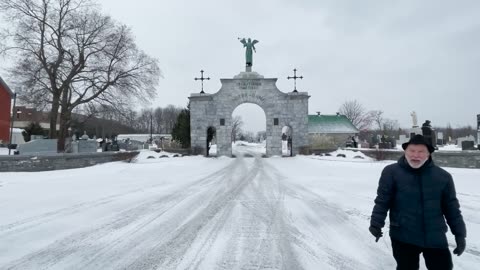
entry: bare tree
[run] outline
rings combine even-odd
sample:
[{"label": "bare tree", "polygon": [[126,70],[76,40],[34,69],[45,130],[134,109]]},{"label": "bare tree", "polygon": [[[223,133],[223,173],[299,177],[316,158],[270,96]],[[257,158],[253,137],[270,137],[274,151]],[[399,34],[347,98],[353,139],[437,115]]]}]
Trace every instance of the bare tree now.
[{"label": "bare tree", "polygon": [[258,131],[255,138],[257,142],[263,142],[261,141],[266,140],[266,131]]},{"label": "bare tree", "polygon": [[234,142],[236,142],[237,138],[239,135],[241,131],[241,128],[243,124],[242,117],[237,115],[232,118],[232,123],[231,140]]},{"label": "bare tree", "polygon": [[382,132],[387,135],[391,137],[398,137],[399,129],[399,124],[397,120],[387,119],[385,119],[383,123],[383,125]]},{"label": "bare tree", "polygon": [[152,109],[144,109],[140,112],[136,118],[136,123],[134,124],[138,132],[145,132],[150,133],[150,125],[152,124],[153,132],[156,133],[170,134],[177,121],[178,115],[181,113],[182,109],[181,107],[177,107],[173,105],[169,105],[165,108],[159,107]]},{"label": "bare tree", "polygon": [[356,99],[351,101],[347,101],[342,104],[339,109],[339,113],[346,116],[352,123],[357,129],[361,130],[368,129],[371,125],[373,121],[374,112],[370,111],[366,111],[366,110]]},{"label": "bare tree", "polygon": [[154,115],[155,129],[157,133],[162,134],[164,129],[164,122],[163,109],[160,107],[159,107],[154,110]]},{"label": "bare tree", "polygon": [[136,121],[137,130],[142,133],[149,133],[150,131],[151,117],[153,117],[153,113],[151,109],[142,109]]},{"label": "bare tree", "polygon": [[445,138],[447,142],[450,142],[451,139],[454,138],[454,133],[453,128],[452,128],[450,123],[448,123],[446,128],[445,131]]},{"label": "bare tree", "polygon": [[178,116],[181,113],[182,109],[181,107],[177,107],[173,105],[169,105],[163,109],[163,120],[162,120],[164,128],[164,133],[171,134],[177,120]]},{"label": "bare tree", "polygon": [[383,111],[379,110],[375,111],[372,111],[373,118],[373,122],[375,123],[378,130],[382,130],[384,120],[383,115]]},{"label": "bare tree", "polygon": [[458,124],[456,128],[452,128],[451,124],[449,122],[446,127],[438,127],[438,126],[434,128],[436,132],[442,132],[443,134],[443,138],[445,142],[451,142],[451,141],[456,139],[462,137],[470,136],[477,137],[477,129],[471,126],[472,125],[460,126]]},{"label": "bare tree", "polygon": [[255,136],[253,132],[251,131],[241,131],[239,135],[239,139],[242,141],[253,142],[255,141]]},{"label": "bare tree", "polygon": [[466,125],[468,126],[457,127],[456,130],[456,137],[459,138],[459,137],[472,136],[476,137],[477,133],[475,129],[470,125]]},{"label": "bare tree", "polygon": [[56,138],[57,116],[59,120],[58,150],[63,152],[65,139],[74,109],[85,104],[109,104],[114,107],[128,107],[134,99],[145,102],[156,95],[155,89],[160,73],[156,59],[150,57],[137,48],[129,28],[112,20],[109,16],[102,15],[91,0],[1,0],[0,8],[12,27],[2,33],[12,41],[13,47],[4,42],[5,49],[16,51],[16,62],[11,74],[23,88],[19,94],[28,103],[48,106],[50,110],[50,138]]}]

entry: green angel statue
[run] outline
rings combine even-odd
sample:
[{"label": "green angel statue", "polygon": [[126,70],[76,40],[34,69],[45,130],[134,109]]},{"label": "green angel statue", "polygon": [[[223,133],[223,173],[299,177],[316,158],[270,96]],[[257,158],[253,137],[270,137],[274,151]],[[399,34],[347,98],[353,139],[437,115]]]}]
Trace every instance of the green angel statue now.
[{"label": "green angel statue", "polygon": [[246,65],[247,67],[251,67],[253,64],[253,52],[256,52],[255,47],[254,45],[260,41],[256,40],[253,40],[252,42],[251,38],[245,39],[246,38],[239,39],[241,38],[238,38],[242,44],[246,47],[246,51],[245,55],[246,59]]}]

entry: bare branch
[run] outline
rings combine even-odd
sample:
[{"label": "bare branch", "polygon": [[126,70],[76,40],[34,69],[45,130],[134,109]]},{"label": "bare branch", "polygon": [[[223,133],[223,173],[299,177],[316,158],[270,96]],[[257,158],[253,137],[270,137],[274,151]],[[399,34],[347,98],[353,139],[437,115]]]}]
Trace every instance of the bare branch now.
[{"label": "bare branch", "polygon": [[347,101],[341,105],[340,110],[339,108],[339,113],[346,116],[352,123],[357,129],[361,130],[368,129],[371,125],[373,121],[374,113],[372,112],[367,112],[363,106],[356,100],[351,101]]}]

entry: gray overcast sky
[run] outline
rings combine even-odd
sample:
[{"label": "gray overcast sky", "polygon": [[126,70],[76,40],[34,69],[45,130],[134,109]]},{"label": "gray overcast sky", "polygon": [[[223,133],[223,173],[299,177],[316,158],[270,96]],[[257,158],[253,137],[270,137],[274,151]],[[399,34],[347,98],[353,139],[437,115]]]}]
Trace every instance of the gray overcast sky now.
[{"label": "gray overcast sky", "polygon": [[[172,104],[185,107],[189,94],[200,90],[200,84],[192,79],[199,76],[201,68],[212,79],[205,83],[207,93],[215,93],[220,87],[220,78],[230,78],[244,70],[244,49],[236,37],[250,37],[258,40],[253,69],[268,78],[278,78],[277,86],[283,92],[293,91],[293,82],[285,77],[293,75],[293,68],[298,68],[298,74],[305,77],[297,83],[297,89],[310,93],[309,110],[311,114],[320,111],[325,114],[334,114],[344,101],[356,99],[369,110],[382,110],[387,118],[397,119],[402,127],[411,127],[410,111],[416,110],[420,124],[429,118],[434,126],[444,126],[449,122],[453,126],[470,124],[476,128],[476,114],[480,114],[479,95],[480,75],[480,0],[453,1],[433,0],[372,1],[308,0],[291,1],[281,0],[245,0],[241,1],[217,0],[188,1],[184,0],[138,0],[134,1],[116,0],[101,0],[102,10],[117,20],[131,27],[139,47],[158,59],[164,76],[160,81],[158,89],[159,98],[155,101],[154,106]],[[255,122],[258,117],[252,116],[245,120]]]}]

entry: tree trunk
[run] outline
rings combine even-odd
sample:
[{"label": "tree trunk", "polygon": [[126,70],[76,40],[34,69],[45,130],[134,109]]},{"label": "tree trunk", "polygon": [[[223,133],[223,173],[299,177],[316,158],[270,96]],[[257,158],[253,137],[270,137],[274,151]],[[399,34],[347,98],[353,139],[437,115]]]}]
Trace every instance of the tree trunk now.
[{"label": "tree trunk", "polygon": [[62,107],[60,118],[60,124],[58,137],[57,146],[57,150],[60,154],[61,153],[65,152],[65,144],[67,136],[69,136],[68,132],[69,126],[70,128],[71,116],[71,112],[66,109],[62,109],[64,108]]},{"label": "tree trunk", "polygon": [[52,107],[50,113],[50,124],[49,137],[50,139],[54,139],[57,138],[57,133],[56,129],[58,114],[60,96],[54,95],[52,101]]},{"label": "tree trunk", "polygon": [[65,144],[66,138],[68,135],[68,129],[70,125],[71,119],[71,109],[69,105],[68,96],[68,92],[66,88],[62,91],[61,105],[60,122],[58,139],[57,144],[57,150],[60,154],[61,153],[65,152]]}]

